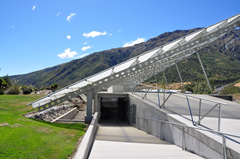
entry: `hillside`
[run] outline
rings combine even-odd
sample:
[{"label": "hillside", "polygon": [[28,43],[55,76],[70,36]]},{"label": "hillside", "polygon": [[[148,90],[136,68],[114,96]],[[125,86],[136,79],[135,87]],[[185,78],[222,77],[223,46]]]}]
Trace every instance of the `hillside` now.
[{"label": "hillside", "polygon": [[[49,86],[56,82],[61,86],[65,86],[89,76],[107,68],[111,67],[130,58],[157,47],[198,30],[199,28],[188,30],[177,30],[173,32],[167,32],[160,35],[145,42],[129,47],[112,49],[94,53],[81,59],[77,59],[66,63],[27,74],[11,76],[12,80],[18,80],[20,84],[27,85],[35,85],[36,87]],[[213,44],[208,46],[200,52],[199,52],[208,75],[214,84],[218,84],[236,80],[236,79],[240,78],[240,67],[238,67],[240,63],[240,30],[236,30],[230,32]],[[179,63],[180,70],[184,81],[194,81],[204,79],[204,77],[197,58],[194,54],[192,57]],[[179,82],[178,76],[175,68],[170,68],[165,71],[170,82]],[[161,75],[159,75],[159,79],[161,80]]]}]

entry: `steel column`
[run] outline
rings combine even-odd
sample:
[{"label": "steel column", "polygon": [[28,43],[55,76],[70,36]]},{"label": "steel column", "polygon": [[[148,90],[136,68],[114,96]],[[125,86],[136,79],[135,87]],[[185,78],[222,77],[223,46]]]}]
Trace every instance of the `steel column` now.
[{"label": "steel column", "polygon": [[163,69],[163,73],[165,81],[167,85],[169,91],[169,86],[167,80],[164,70]]},{"label": "steel column", "polygon": [[197,56],[203,71],[206,79],[211,92],[212,95],[213,93],[213,92],[209,81],[206,73],[203,65],[199,55],[198,52],[196,52]]},{"label": "steel column", "polygon": [[176,63],[175,62],[176,69],[177,67],[177,71],[179,75],[179,79],[180,78],[185,94],[186,92],[183,82],[180,72]]},{"label": "steel column", "polygon": [[85,116],[85,121],[86,123],[90,123],[92,118],[92,104],[93,94],[93,90],[91,89],[87,91],[87,116]]},{"label": "steel column", "polygon": [[159,90],[157,82],[156,75],[154,73],[156,83],[157,87],[156,85],[157,89],[158,97],[159,108],[161,108],[160,99],[159,94]]}]

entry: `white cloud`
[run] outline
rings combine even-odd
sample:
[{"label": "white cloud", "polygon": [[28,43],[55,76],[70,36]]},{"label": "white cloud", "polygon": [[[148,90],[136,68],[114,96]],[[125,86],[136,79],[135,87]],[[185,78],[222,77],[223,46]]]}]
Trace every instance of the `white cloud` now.
[{"label": "white cloud", "polygon": [[62,13],[60,12],[56,15],[58,16]]},{"label": "white cloud", "polygon": [[89,33],[85,33],[82,35],[88,38],[91,37],[93,38],[97,36],[104,35],[106,35],[108,33],[106,32],[105,31],[101,33],[102,32],[95,31],[93,31]]},{"label": "white cloud", "polygon": [[133,45],[141,43],[145,41],[145,38],[139,38],[139,37],[134,41],[127,42],[126,45],[125,43],[123,47],[133,46]]},{"label": "white cloud", "polygon": [[82,49],[82,51],[86,51],[86,50],[91,48],[91,46],[85,46],[87,47],[82,47],[81,51]]},{"label": "white cloud", "polygon": [[121,32],[123,30],[118,30],[117,33]]},{"label": "white cloud", "polygon": [[12,28],[14,28],[14,25],[12,25]]},{"label": "white cloud", "polygon": [[70,48],[67,49],[63,51],[65,52],[57,55],[57,56],[63,59],[66,58],[72,58],[76,55],[77,55],[79,54],[75,51],[70,51]]},{"label": "white cloud", "polygon": [[83,44],[86,45],[88,43],[86,42]]},{"label": "white cloud", "polygon": [[86,53],[84,54],[79,56],[79,58],[82,58],[90,54]]},{"label": "white cloud", "polygon": [[70,22],[74,15],[77,15],[74,13],[70,13],[70,15],[66,17],[68,18],[66,20]]},{"label": "white cloud", "polygon": [[33,4],[32,10],[34,11],[37,5],[36,3],[34,6]]},{"label": "white cloud", "polygon": [[71,38],[70,34],[69,36],[68,34],[66,38],[70,40]]},{"label": "white cloud", "polygon": [[112,34],[110,33],[107,35],[112,36]]},{"label": "white cloud", "polygon": [[89,53],[85,53],[85,54],[78,56],[75,57],[75,59],[79,59],[84,57],[88,55],[89,55]]}]

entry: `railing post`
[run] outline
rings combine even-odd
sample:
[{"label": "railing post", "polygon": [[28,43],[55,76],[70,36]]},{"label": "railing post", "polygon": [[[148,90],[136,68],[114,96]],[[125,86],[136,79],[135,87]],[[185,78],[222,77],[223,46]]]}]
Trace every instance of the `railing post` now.
[{"label": "railing post", "polygon": [[195,124],[199,125],[200,124],[201,112],[201,99],[199,99],[199,122]]},{"label": "railing post", "polygon": [[223,150],[223,159],[227,159],[226,146],[226,139],[224,134],[222,134]]},{"label": "railing post", "polygon": [[186,128],[182,127],[182,150],[186,150],[186,146],[185,135],[185,129]]},{"label": "railing post", "polygon": [[191,109],[189,101],[187,94],[186,97],[188,105],[191,118],[193,124],[194,126],[194,122]]},{"label": "railing post", "polygon": [[[164,97],[163,95],[164,100],[162,101],[165,101],[165,88],[164,91]],[[165,108],[165,102],[163,105],[163,108]]]},{"label": "railing post", "polygon": [[220,133],[221,125],[221,104],[219,104],[219,112],[218,125],[218,130]]}]

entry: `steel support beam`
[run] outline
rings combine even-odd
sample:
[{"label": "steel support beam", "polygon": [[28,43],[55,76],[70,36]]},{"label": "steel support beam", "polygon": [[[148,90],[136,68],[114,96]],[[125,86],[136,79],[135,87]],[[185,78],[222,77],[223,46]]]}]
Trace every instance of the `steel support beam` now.
[{"label": "steel support beam", "polygon": [[167,79],[163,68],[163,73],[165,81],[167,85],[169,91],[169,87]]},{"label": "steel support beam", "polygon": [[213,92],[209,81],[206,73],[203,65],[199,55],[198,52],[196,52],[198,59],[201,65],[203,71],[206,79],[211,92],[212,95],[213,93]]},{"label": "steel support beam", "polygon": [[184,92],[186,93],[186,92],[183,82],[180,72],[176,63],[175,64],[176,68],[179,75],[179,77],[181,81],[183,88]]},{"label": "steel support beam", "polygon": [[156,83],[157,90],[158,96],[158,100],[159,108],[161,108],[160,99],[159,92],[159,88],[158,87],[156,75],[154,74],[155,79]]}]

